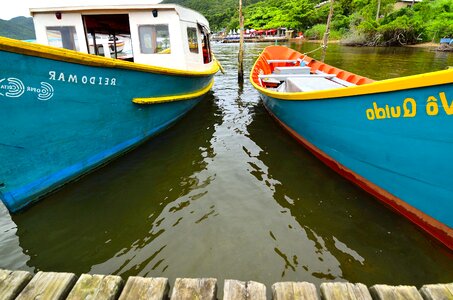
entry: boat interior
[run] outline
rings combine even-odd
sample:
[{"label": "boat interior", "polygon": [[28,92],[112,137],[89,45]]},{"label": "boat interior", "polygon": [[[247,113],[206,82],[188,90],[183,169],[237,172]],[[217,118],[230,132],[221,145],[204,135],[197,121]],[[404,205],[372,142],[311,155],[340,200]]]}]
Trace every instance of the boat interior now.
[{"label": "boat interior", "polygon": [[342,88],[352,86],[365,84],[373,82],[373,80],[328,65],[288,48],[279,46],[272,46],[266,48],[254,66],[251,77],[254,82],[260,86],[273,91],[285,93],[304,92]]},{"label": "boat interior", "polygon": [[[129,24],[129,18],[127,14],[116,14],[114,15],[83,15],[82,18],[86,34],[86,42],[88,46],[88,53],[98,55],[109,56],[126,60],[133,61],[133,56],[126,54],[121,55],[122,50],[117,43],[121,41],[124,47],[124,39],[129,40],[131,34]],[[106,37],[108,38],[107,43],[106,42]]]}]

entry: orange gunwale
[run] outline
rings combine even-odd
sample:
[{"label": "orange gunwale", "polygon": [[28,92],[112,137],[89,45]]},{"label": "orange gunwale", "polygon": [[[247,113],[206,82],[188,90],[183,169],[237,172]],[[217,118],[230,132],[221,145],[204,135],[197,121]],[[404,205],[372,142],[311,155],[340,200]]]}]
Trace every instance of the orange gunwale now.
[{"label": "orange gunwale", "polygon": [[[263,51],[255,63],[250,73],[250,80],[253,86],[261,93],[279,100],[300,101],[305,101],[327,99],[332,99],[345,97],[390,92],[401,90],[446,84],[451,84],[453,77],[453,69],[437,71],[433,72],[377,81],[340,69],[318,61],[294,50],[283,46],[268,46]],[[271,74],[276,67],[295,66],[292,63],[282,62],[268,64],[268,60],[303,60],[306,66],[311,67],[311,73],[315,73],[319,71],[329,74],[335,74],[337,78],[355,84],[346,88],[337,88],[333,89],[301,92],[280,92],[266,87],[259,79],[259,75]]]},{"label": "orange gunwale", "polygon": [[294,64],[289,62],[281,62],[269,64],[266,60],[303,60],[307,66],[311,68],[311,72],[321,71],[328,74],[334,74],[341,79],[357,85],[360,85],[374,82],[374,80],[334,67],[316,60],[287,47],[279,46],[271,46],[265,48],[253,67],[251,75],[252,81],[259,85],[260,85],[258,77],[259,74],[270,74],[274,71],[275,67],[294,66]]}]

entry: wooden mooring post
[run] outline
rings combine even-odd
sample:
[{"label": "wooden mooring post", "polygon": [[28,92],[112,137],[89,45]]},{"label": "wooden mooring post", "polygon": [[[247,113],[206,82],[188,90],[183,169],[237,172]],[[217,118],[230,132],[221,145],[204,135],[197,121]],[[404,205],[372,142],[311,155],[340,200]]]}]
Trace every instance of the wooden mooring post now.
[{"label": "wooden mooring post", "polygon": [[238,83],[243,85],[244,81],[243,58],[244,56],[244,20],[242,10],[242,0],[239,0],[239,22],[240,30],[239,28],[240,34],[239,48],[238,61]]},{"label": "wooden mooring post", "polygon": [[[217,278],[177,278],[173,285],[170,294],[170,286],[168,278],[146,278],[133,276],[124,281],[121,277],[112,275],[96,275],[84,274],[78,277],[71,273],[39,272],[34,275],[24,271],[12,271],[0,269],[0,300],[7,300],[17,299],[26,300],[36,299],[43,300],[61,300],[65,299],[74,300],[117,300],[148,300],[217,300]],[[337,282],[330,282],[322,283],[318,289],[314,284],[306,282],[277,282],[271,286],[272,300],[399,300],[453,300],[453,283],[424,285],[420,290],[413,286],[402,286],[374,285],[369,288],[361,283]],[[223,286],[223,300],[267,300],[266,285],[252,281],[225,280]]]},{"label": "wooden mooring post", "polygon": [[326,30],[324,34],[323,40],[322,51],[321,61],[324,62],[325,59],[328,42],[328,38],[330,33],[330,26],[333,13],[334,0],[330,0],[330,7],[326,25]]}]

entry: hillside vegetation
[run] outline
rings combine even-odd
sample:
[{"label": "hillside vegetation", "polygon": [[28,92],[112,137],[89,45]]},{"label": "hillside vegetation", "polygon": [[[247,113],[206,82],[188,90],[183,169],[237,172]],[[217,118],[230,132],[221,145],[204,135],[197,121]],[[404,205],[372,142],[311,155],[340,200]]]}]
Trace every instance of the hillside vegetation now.
[{"label": "hillside vegetation", "polygon": [[[336,0],[334,6],[334,15],[331,27],[331,38],[341,39],[349,44],[372,45],[390,45],[411,44],[429,41],[438,41],[443,37],[453,37],[453,0],[425,0],[416,4],[412,7],[396,10],[394,5],[397,0]],[[306,38],[320,39],[325,31],[325,24],[329,9],[329,3],[316,7],[323,1],[317,0],[263,0],[259,1],[243,0],[244,10],[245,28],[264,29],[283,27],[303,32]],[[206,16],[210,23],[213,31],[225,30],[239,29],[238,14],[238,0],[164,0],[163,3],[176,3],[197,10]],[[380,2],[378,19],[376,20],[379,1]]]},{"label": "hillside vegetation", "polygon": [[[394,45],[411,44],[429,41],[438,41],[443,37],[453,37],[453,0],[425,0],[416,4],[412,7],[395,10],[396,0],[336,0],[334,6],[334,15],[331,26],[330,39],[341,39],[343,43],[362,45]],[[252,29],[266,29],[283,27],[304,33],[305,37],[311,39],[321,39],[324,33],[326,20],[329,10],[329,2],[317,0],[243,0],[244,10],[245,28]],[[209,22],[213,31],[239,29],[238,14],[238,0],[165,0],[161,3],[173,3],[194,9],[205,15]],[[18,17],[7,21],[0,19],[0,35],[18,39],[35,39],[32,18]]]},{"label": "hillside vegetation", "polygon": [[0,19],[0,36],[4,36],[16,39],[24,40],[29,39],[35,39],[35,33],[33,23],[33,19],[29,17],[30,18],[24,17],[17,17],[10,20],[4,20]]}]

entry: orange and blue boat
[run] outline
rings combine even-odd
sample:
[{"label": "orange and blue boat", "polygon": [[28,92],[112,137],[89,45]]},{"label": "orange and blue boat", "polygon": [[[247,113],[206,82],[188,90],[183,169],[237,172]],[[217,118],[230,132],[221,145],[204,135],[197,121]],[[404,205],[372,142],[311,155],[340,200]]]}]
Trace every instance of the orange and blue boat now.
[{"label": "orange and blue boat", "polygon": [[317,157],[330,167],[406,217],[451,249],[453,249],[453,186],[451,176],[453,172],[453,162],[450,158],[453,150],[453,69],[380,81],[376,81],[333,67],[283,46],[269,46],[261,53],[250,73],[251,82],[261,95],[265,107],[285,129]]},{"label": "orange and blue boat", "polygon": [[[0,37],[0,198],[11,212],[17,211],[71,181],[122,154],[167,128],[183,116],[200,101],[213,85],[213,78],[219,67],[212,54],[209,43],[209,25],[207,20],[197,12],[177,5],[153,4],[121,5],[66,7],[40,7],[30,9],[35,24],[36,44]],[[106,35],[112,38],[98,38]]]}]

